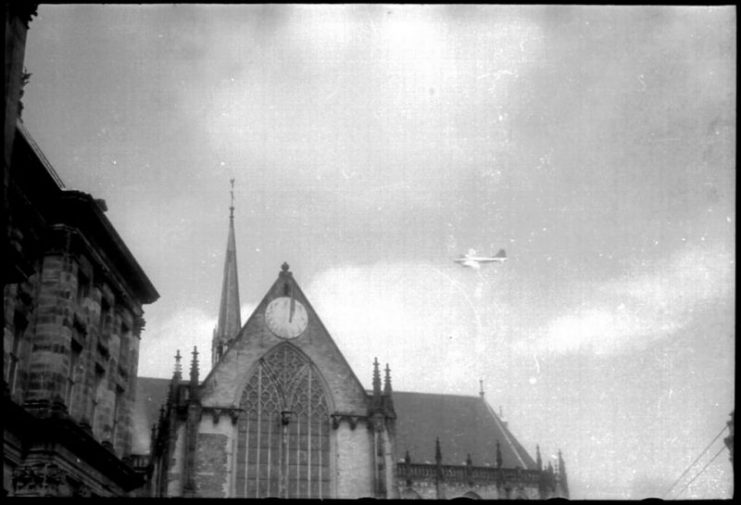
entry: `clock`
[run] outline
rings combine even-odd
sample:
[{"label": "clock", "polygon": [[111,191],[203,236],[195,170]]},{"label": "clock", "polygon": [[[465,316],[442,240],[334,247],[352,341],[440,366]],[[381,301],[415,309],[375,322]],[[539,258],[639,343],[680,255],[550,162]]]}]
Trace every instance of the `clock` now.
[{"label": "clock", "polygon": [[304,332],[308,323],[308,314],[303,304],[292,297],[284,296],[275,299],[269,303],[265,311],[265,320],[268,327],[272,333],[279,337],[287,339],[296,338]]}]

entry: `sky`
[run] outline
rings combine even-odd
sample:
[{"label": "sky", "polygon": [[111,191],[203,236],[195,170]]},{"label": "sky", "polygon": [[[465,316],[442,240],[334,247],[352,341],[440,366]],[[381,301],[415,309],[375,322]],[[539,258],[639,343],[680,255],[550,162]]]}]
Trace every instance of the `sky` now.
[{"label": "sky", "polygon": [[[573,498],[618,499],[661,497],[675,484],[667,498],[730,498],[732,470],[720,433],[734,408],[736,168],[736,10],[732,7],[306,5],[41,5],[28,33],[25,68],[32,74],[24,95],[23,121],[67,187],[107,200],[107,215],[162,296],[145,310],[146,327],[141,339],[139,376],[171,377],[175,352],[199,346],[203,376],[209,370],[211,335],[216,324],[228,228],[230,178],[235,178],[235,227],[243,323],[272,285],[284,260],[358,377],[370,388],[373,358],[390,365],[396,390],[477,395],[482,380],[487,401],[506,418],[515,436],[533,454],[538,443],[546,458],[562,449]],[[471,248],[487,255],[505,247],[509,261],[472,271],[451,261]]]}]

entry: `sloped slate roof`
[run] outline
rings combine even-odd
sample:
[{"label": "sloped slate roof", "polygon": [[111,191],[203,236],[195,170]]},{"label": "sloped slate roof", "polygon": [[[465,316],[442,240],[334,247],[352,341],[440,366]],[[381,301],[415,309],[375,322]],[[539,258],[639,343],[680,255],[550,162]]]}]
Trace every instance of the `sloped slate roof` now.
[{"label": "sloped slate roof", "polygon": [[[413,463],[435,462],[435,440],[439,437],[443,464],[459,465],[464,464],[469,453],[475,466],[496,466],[496,444],[499,439],[504,468],[535,469],[537,465],[488,404],[481,397],[408,392],[393,392],[393,400],[397,416],[396,429],[397,458],[402,459],[408,450]],[[144,454],[149,452],[150,427],[158,420],[160,406],[166,400],[170,379],[138,377],[137,382],[136,400],[134,412],[135,434],[134,452]]]},{"label": "sloped slate roof", "polygon": [[536,464],[525,450],[491,408],[481,397],[409,392],[394,392],[393,397],[397,420],[396,426],[397,430],[396,445],[398,458],[403,458],[407,450],[413,463],[435,462],[435,440],[439,437],[443,464],[463,465],[470,453],[474,466],[496,466],[496,444],[499,439],[503,467],[510,468],[536,469]]},{"label": "sloped slate roof", "polygon": [[166,401],[169,388],[170,380],[158,378],[137,377],[136,386],[136,398],[133,411],[134,434],[132,452],[136,454],[148,454],[150,449],[151,426],[158,422],[160,406]]}]

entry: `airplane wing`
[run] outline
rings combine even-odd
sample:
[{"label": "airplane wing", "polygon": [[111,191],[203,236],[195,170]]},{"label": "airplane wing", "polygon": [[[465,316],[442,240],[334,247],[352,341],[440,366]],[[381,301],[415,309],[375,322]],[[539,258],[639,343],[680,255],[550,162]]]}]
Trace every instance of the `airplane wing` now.
[{"label": "airplane wing", "polygon": [[462,266],[479,270],[481,266],[479,262],[474,260],[463,260],[465,261],[461,261]]},{"label": "airplane wing", "polygon": [[506,253],[504,249],[500,249],[498,253],[495,256],[495,258],[500,258],[505,259],[506,257]]}]

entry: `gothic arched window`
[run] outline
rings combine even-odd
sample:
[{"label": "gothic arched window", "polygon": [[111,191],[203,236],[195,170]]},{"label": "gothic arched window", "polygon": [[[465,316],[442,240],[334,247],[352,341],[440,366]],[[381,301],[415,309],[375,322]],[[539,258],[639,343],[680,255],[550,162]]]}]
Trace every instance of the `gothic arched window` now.
[{"label": "gothic arched window", "polygon": [[330,498],[329,408],[322,379],[309,360],[291,344],[282,344],[260,360],[243,393],[240,404],[241,412],[238,425],[236,495],[241,497]]}]

